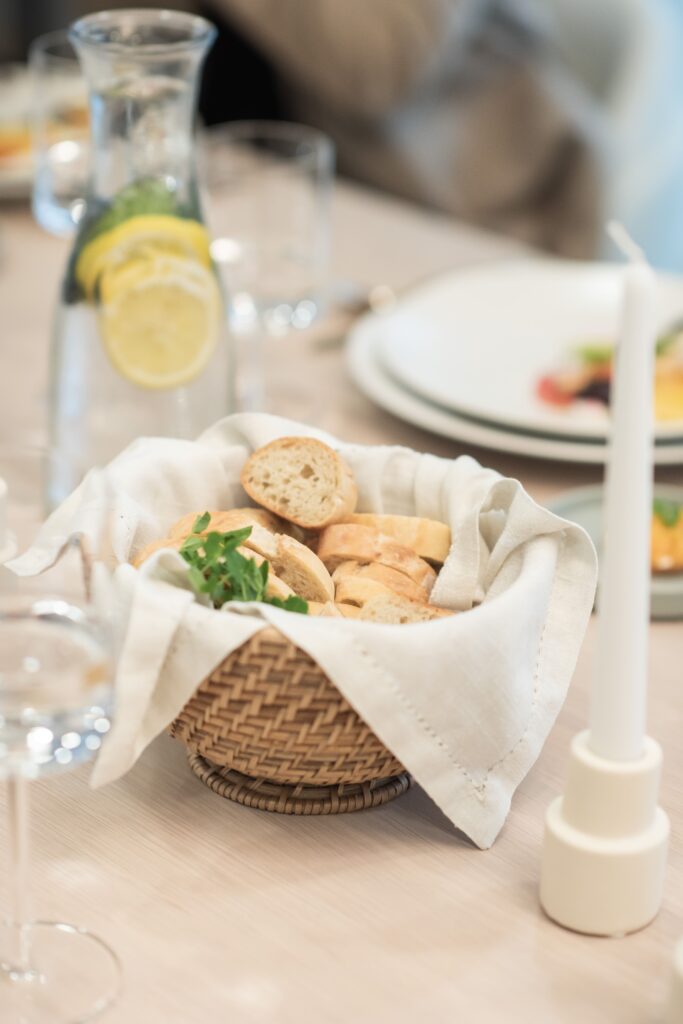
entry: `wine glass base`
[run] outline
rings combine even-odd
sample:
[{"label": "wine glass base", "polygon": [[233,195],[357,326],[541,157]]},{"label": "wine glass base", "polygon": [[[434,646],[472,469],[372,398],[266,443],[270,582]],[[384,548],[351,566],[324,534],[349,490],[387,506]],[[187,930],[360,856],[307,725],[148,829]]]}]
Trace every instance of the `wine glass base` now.
[{"label": "wine glass base", "polygon": [[84,929],[60,922],[34,922],[24,927],[24,937],[30,952],[30,970],[22,971],[12,964],[9,953],[16,941],[16,929],[7,922],[0,924],[0,1021],[15,1024],[82,1024],[96,1018],[115,1002],[121,988],[121,966],[117,957],[101,939]]}]

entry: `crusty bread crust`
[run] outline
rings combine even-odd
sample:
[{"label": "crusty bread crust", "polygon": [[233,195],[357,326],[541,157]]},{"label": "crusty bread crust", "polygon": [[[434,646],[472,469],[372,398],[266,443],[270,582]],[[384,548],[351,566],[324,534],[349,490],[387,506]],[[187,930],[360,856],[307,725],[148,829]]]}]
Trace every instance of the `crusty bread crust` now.
[{"label": "crusty bread crust", "polygon": [[348,576],[340,581],[336,586],[335,593],[335,599],[338,603],[355,605],[362,608],[369,601],[378,597],[389,597],[396,593],[383,584],[375,580],[353,576]]},{"label": "crusty bread crust", "polygon": [[323,563],[313,551],[293,538],[280,534],[277,538],[277,554],[272,563],[277,574],[290,585],[297,594],[306,600],[322,602],[334,601],[335,588],[331,576]]},{"label": "crusty bread crust", "polygon": [[453,611],[432,605],[417,603],[396,595],[374,597],[362,606],[359,617],[364,620],[389,624],[403,624],[424,622],[449,616],[455,614]]},{"label": "crusty bread crust", "polygon": [[[274,573],[270,566],[265,592],[267,597],[274,597],[283,600],[294,594],[292,588]],[[239,546],[236,550],[246,558],[255,561],[259,567],[266,560],[256,552],[244,546]]]},{"label": "crusty bread crust", "polygon": [[185,538],[171,538],[167,537],[150,543],[134,556],[130,563],[136,568],[139,568],[142,564],[158,550],[167,549],[179,550]]},{"label": "crusty bread crust", "polygon": [[318,556],[332,573],[342,562],[351,561],[366,564],[376,562],[401,572],[423,588],[429,594],[436,579],[436,574],[433,568],[411,550],[399,544],[370,527],[351,524],[340,524],[327,527],[321,534],[318,545]]},{"label": "crusty bread crust", "polygon": [[[211,518],[207,528],[203,533],[215,531],[223,533],[251,526],[259,526],[272,532],[278,532],[279,528],[278,519],[262,508],[241,508],[229,510],[208,510]],[[204,514],[204,510],[188,513],[175,522],[168,531],[168,536],[172,538],[184,538],[190,535],[194,523],[198,517]]]},{"label": "crusty bread crust", "polygon": [[369,526],[392,538],[403,546],[411,549],[422,558],[440,566],[446,560],[451,546],[451,531],[449,526],[439,521],[419,517],[396,515],[365,513],[355,512],[344,521],[358,525]]},{"label": "crusty bread crust", "polygon": [[332,601],[322,602],[308,601],[308,611],[309,615],[320,617],[328,617],[341,618],[342,615],[337,606]]},{"label": "crusty bread crust", "polygon": [[[332,577],[336,587],[337,600],[348,601],[348,596],[340,597],[340,592],[346,594],[371,594],[372,587],[353,587],[354,583],[358,582],[378,585],[386,591],[392,592],[416,601],[426,603],[428,596],[427,589],[414,581],[404,573],[379,563],[360,564],[351,560],[340,564],[335,570]],[[381,592],[375,588],[376,593]]]},{"label": "crusty bread crust", "polygon": [[252,453],[242,469],[241,483],[250,498],[273,513],[305,529],[319,529],[342,520],[354,511],[357,499],[357,490],[351,470],[336,452],[327,445],[313,438],[299,437],[283,437],[273,441]]}]

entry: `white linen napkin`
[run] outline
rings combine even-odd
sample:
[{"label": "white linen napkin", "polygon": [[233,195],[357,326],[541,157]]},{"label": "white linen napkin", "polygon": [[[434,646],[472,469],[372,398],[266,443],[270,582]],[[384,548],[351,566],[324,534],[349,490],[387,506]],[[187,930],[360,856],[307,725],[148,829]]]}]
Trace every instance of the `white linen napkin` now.
[{"label": "white linen napkin", "polygon": [[[127,626],[117,674],[116,722],[94,768],[93,785],[108,783],[130,769],[146,746],[175,718],[200,682],[223,658],[269,622],[314,658],[353,706],[448,817],[480,847],[490,847],[504,823],[514,790],[534,763],[564,700],[593,602],[597,572],[594,548],[583,530],[538,507],[517,481],[503,478],[466,456],[452,461],[398,447],[350,446],[299,424],[267,415],[243,414],[226,418],[194,442],[141,438],[109,464],[107,495],[100,507],[87,481],[49,518],[32,548],[9,565],[17,574],[30,575],[51,565],[69,535],[92,530],[99,515],[114,513],[113,546],[117,600]],[[335,447],[352,468],[358,485],[360,511],[418,515],[450,523],[453,545],[433,591],[434,602],[466,613],[422,624],[394,626],[346,619],[308,617],[265,605],[230,603],[217,612],[193,597],[184,560],[174,551],[159,551],[137,571],[125,562],[142,546],[161,536],[182,513],[250,504],[238,480],[247,453],[280,435],[314,435]]]}]

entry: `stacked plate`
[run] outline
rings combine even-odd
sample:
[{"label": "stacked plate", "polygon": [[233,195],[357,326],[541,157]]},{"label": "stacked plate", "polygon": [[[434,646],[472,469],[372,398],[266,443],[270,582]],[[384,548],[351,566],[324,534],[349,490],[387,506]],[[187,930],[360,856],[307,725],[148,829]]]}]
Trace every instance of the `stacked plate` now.
[{"label": "stacked plate", "polygon": [[[357,323],[348,340],[348,356],[351,373],[358,386],[371,400],[400,418],[438,434],[472,444],[533,457],[585,463],[604,462],[609,431],[609,413],[599,401],[579,401],[556,407],[539,398],[539,381],[566,362],[577,349],[613,343],[618,333],[622,280],[620,266],[537,259],[490,265],[446,275],[418,288],[387,312],[369,314]],[[657,422],[655,451],[657,464],[683,464],[683,407],[680,418]],[[683,279],[661,276],[658,287],[658,319],[661,332],[683,319]]]}]

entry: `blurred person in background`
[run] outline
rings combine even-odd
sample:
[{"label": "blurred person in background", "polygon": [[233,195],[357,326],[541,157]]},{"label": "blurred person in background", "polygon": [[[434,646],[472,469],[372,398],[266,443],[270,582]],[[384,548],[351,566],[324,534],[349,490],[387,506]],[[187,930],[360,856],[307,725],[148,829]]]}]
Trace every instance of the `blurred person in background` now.
[{"label": "blurred person in background", "polygon": [[[336,142],[340,174],[558,254],[586,257],[596,254],[605,217],[614,213],[640,224],[639,240],[653,230],[642,213],[654,191],[661,208],[662,163],[641,152],[632,120],[653,120],[643,103],[664,39],[655,44],[644,12],[671,7],[677,0],[521,0],[200,0],[175,5],[200,12],[218,23],[222,33],[206,64],[201,101],[202,114],[208,123],[244,118],[284,118],[309,123],[327,132]],[[127,6],[131,3],[94,3],[83,0],[3,0],[14,14],[4,38],[13,44],[102,6]],[[625,186],[617,137],[620,131],[638,157],[636,188]],[[672,181],[679,153],[669,144],[666,167]]]}]

